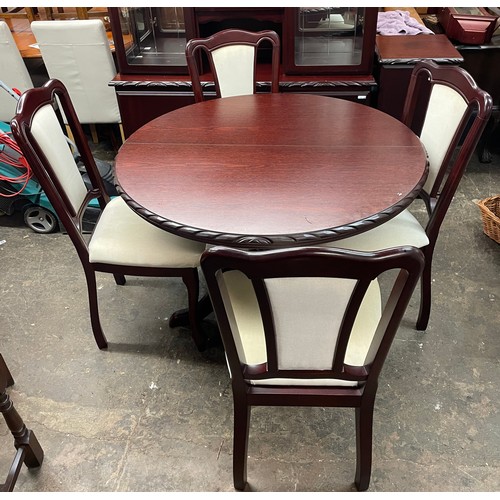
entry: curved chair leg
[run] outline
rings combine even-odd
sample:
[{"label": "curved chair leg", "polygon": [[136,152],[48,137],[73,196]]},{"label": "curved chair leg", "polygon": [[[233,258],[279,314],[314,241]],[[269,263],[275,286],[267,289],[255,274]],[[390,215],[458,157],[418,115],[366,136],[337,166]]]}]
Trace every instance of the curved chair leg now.
[{"label": "curved chair leg", "polygon": [[234,417],[233,455],[233,481],[235,489],[243,491],[247,483],[247,466],[248,444],[250,422],[251,408],[247,403],[245,395],[238,397],[233,391]]},{"label": "curved chair leg", "polygon": [[368,402],[363,402],[361,407],[355,408],[356,436],[356,446],[357,450],[356,465],[355,484],[358,491],[364,491],[368,489],[371,475],[372,459],[373,416],[374,400]]},{"label": "curved chair leg", "polygon": [[416,324],[416,329],[424,332],[427,328],[430,316],[431,306],[431,285],[432,251],[424,251],[425,257],[425,264],[420,281],[420,306],[419,313]]},{"label": "curved chair leg", "polygon": [[98,306],[97,289],[95,272],[91,269],[84,268],[87,283],[91,324],[94,337],[99,349],[104,349],[108,347],[107,341],[102,329],[100,322]]},{"label": "curved chair leg", "polygon": [[198,312],[199,282],[198,268],[193,268],[193,269],[184,274],[182,278],[188,292],[188,308],[189,322],[192,334],[192,337],[199,351],[203,351],[207,345],[199,324],[200,320]]},{"label": "curved chair leg", "polygon": [[118,274],[113,274],[115,281],[116,284],[122,286],[126,284],[126,280],[124,275]]}]

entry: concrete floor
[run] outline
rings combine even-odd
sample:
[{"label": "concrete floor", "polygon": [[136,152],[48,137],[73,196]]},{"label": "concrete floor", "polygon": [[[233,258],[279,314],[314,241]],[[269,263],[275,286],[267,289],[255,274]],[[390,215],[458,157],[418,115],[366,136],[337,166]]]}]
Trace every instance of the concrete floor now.
[{"label": "concrete floor", "polygon": [[[84,276],[78,259],[66,234],[39,235],[31,232],[17,216],[0,216],[0,294],[1,351],[17,383],[7,391],[29,428],[33,429],[45,451],[45,461],[39,470],[22,470],[15,489],[19,492],[46,491],[91,492],[232,491],[232,395],[222,349],[214,347],[201,354],[196,350],[186,329],[169,329],[168,314],[186,305],[186,292],[181,280],[129,278],[126,287],[117,287],[110,275],[100,275],[98,281],[102,323],[110,344],[108,351],[98,351],[91,333]],[[427,332],[414,330],[418,304],[416,292],[381,376],[375,414],[371,491],[500,491],[500,278],[500,246],[483,234],[479,211],[473,201],[500,193],[500,155],[495,153],[493,164],[480,164],[475,157],[468,168],[442,228],[434,259],[433,307]],[[355,466],[354,412],[349,409],[255,408],[252,415],[248,468],[250,491],[352,491]],[[0,418],[0,482],[6,474],[14,453],[10,434]]]}]

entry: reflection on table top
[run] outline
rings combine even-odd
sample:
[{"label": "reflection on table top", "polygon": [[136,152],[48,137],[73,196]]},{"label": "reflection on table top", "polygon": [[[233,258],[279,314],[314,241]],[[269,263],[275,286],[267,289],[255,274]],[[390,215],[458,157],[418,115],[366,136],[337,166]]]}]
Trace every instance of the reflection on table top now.
[{"label": "reflection on table top", "polygon": [[281,93],[234,97],[208,101],[181,108],[153,120],[134,133],[121,148],[116,158],[117,179],[126,200],[133,209],[153,223],[175,234],[205,242],[244,247],[290,246],[331,241],[363,231],[393,217],[411,203],[418,193],[427,175],[426,154],[418,137],[399,121],[373,108],[349,101],[314,95]]}]

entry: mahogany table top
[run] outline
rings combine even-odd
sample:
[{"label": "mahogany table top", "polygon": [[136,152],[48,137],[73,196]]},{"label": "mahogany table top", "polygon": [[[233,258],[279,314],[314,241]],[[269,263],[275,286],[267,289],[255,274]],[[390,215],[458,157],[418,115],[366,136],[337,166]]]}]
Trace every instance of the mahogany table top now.
[{"label": "mahogany table top", "polygon": [[279,93],[251,95],[210,100],[174,110],[146,124],[127,139],[116,157],[116,177],[122,196],[133,209],[152,223],[172,233],[207,243],[249,248],[264,248],[314,244],[331,241],[367,230],[395,216],[410,204],[419,192],[427,176],[427,157],[419,138],[398,120],[373,108],[350,101],[316,95]]}]

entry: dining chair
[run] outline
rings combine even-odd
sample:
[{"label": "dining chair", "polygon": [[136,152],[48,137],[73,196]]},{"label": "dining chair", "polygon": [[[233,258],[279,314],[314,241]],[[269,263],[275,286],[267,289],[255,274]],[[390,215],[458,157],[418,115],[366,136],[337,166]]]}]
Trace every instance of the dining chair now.
[{"label": "dining chair", "polygon": [[116,95],[114,89],[108,85],[117,73],[106,32],[102,20],[76,20],[34,21],[31,25],[32,32],[35,36],[41,52],[43,60],[50,78],[62,81],[68,90],[79,120],[83,124],[89,124],[94,143],[98,142],[95,124],[119,124],[122,142],[125,141],[120,112]]},{"label": "dining chair", "polygon": [[1,354],[0,355],[0,411],[8,427],[14,438],[14,445],[17,451],[14,458],[8,473],[6,481],[0,485],[0,492],[9,492],[13,491],[23,464],[23,463],[29,468],[36,468],[41,466],[44,458],[44,452],[32,430],[28,429],[23,420],[17,411],[10,397],[6,391],[8,387],[14,384],[13,378]]},{"label": "dining chair", "polygon": [[[22,92],[33,87],[33,83],[28,71],[17,46],[7,23],[0,20],[0,81],[11,90],[15,88]],[[0,121],[9,123],[15,113],[17,103],[17,99],[8,93],[6,89],[0,87]]]},{"label": "dining chair", "polygon": [[0,18],[7,19],[25,19],[30,23],[36,19],[38,13],[36,7],[22,7],[18,6],[14,7],[5,7],[1,6],[0,9]]},{"label": "dining chair", "polygon": [[429,175],[419,196],[425,203],[428,216],[424,225],[407,209],[385,223],[358,235],[329,243],[324,246],[369,251],[404,245],[411,245],[423,249],[426,264],[422,275],[420,307],[416,326],[417,330],[426,330],[430,318],[431,302],[432,260],[441,226],[460,181],[492,112],[492,100],[490,95],[478,87],[471,76],[459,66],[438,65],[431,61],[423,61],[416,64],[412,72],[403,114],[402,121],[419,135],[428,155]]},{"label": "dining chair", "polygon": [[[12,132],[27,161],[73,243],[83,267],[87,283],[92,330],[99,349],[107,348],[107,342],[100,323],[96,287],[96,272],[112,273],[118,286],[125,284],[125,275],[168,277],[181,277],[187,288],[189,321],[194,342],[201,351],[204,347],[204,338],[198,328],[197,317],[197,303],[199,291],[198,267],[204,244],[179,237],[165,231],[148,222],[134,212],[119,195],[111,199],[107,193],[67,90],[62,82],[52,78],[42,87],[29,90],[20,98],[16,115],[11,123]],[[80,156],[92,186],[87,188],[70,149],[54,108],[56,101],[60,103],[75,140]],[[102,212],[90,236],[90,242],[83,233],[82,216],[91,199],[97,199]]]},{"label": "dining chair", "polygon": [[186,45],[186,56],[189,73],[191,77],[193,90],[196,102],[204,101],[205,97],[201,80],[200,59],[197,55],[204,53],[208,60],[215,87],[216,98],[253,94],[256,90],[256,69],[258,48],[270,42],[272,49],[271,76],[271,92],[277,93],[279,89],[280,40],[276,32],[269,30],[253,32],[237,29],[227,29],[218,32],[207,38],[194,38],[189,40]]},{"label": "dining chair", "polygon": [[[224,346],[232,385],[234,412],[233,462],[233,481],[236,489],[244,490],[247,480],[247,454],[251,408],[257,406],[354,407],[357,448],[355,483],[358,490],[367,490],[370,481],[372,457],[373,411],[379,375],[424,264],[423,252],[413,247],[404,247],[369,253],[314,247],[255,252],[213,246],[202,255],[201,264]],[[386,300],[382,301],[378,279],[383,274],[389,290]]]}]

